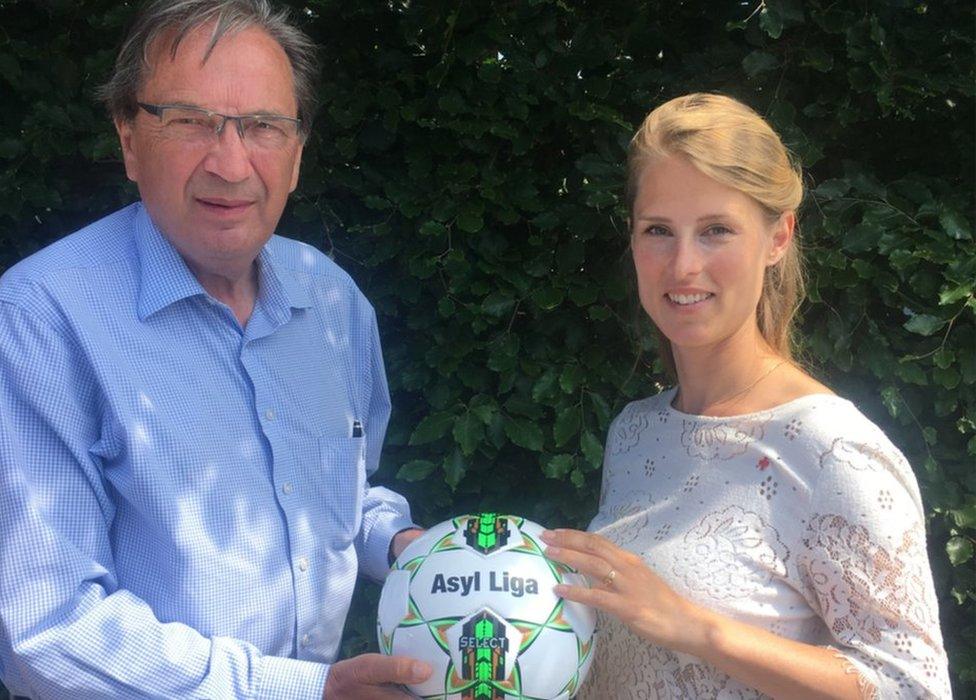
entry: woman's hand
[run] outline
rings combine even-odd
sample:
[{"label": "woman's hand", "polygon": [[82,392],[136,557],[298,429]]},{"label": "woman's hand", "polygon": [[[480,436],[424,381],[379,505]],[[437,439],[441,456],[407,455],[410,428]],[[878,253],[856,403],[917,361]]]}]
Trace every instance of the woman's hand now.
[{"label": "woman's hand", "polygon": [[562,584],[555,587],[556,595],[591,606],[615,616],[637,635],[659,646],[698,655],[707,645],[710,613],[677,594],[635,554],[618,547],[599,535],[566,529],[546,530],[541,537],[548,546],[545,554],[550,558],[568,565],[589,577],[594,585],[590,588]]}]

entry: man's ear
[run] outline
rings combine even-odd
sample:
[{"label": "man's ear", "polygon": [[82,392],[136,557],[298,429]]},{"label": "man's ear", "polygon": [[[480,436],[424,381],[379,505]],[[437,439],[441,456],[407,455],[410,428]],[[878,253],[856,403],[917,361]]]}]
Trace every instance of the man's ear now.
[{"label": "man's ear", "polygon": [[297,186],[299,179],[300,168],[302,152],[303,152],[303,145],[300,144],[296,153],[292,176],[291,179],[289,192],[293,192]]},{"label": "man's ear", "polygon": [[133,143],[134,138],[133,129],[133,120],[116,119],[115,126],[120,142],[126,173],[129,180],[138,183],[139,174],[138,167],[138,161]]},{"label": "man's ear", "polygon": [[766,266],[768,267],[776,264],[782,259],[788,250],[794,235],[796,223],[795,211],[787,211],[782,214],[773,225],[771,232],[771,245],[767,257]]}]

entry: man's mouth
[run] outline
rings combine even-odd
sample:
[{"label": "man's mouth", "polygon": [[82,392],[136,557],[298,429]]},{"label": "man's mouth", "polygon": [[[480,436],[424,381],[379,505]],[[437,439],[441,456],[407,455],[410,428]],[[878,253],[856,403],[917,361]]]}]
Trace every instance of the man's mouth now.
[{"label": "man's mouth", "polygon": [[220,211],[240,211],[252,204],[250,200],[215,198],[205,197],[207,198],[197,198],[197,201],[207,207]]}]

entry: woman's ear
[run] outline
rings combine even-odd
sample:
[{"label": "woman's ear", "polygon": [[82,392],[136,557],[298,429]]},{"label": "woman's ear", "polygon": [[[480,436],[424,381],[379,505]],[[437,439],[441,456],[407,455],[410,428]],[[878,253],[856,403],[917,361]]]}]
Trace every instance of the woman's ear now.
[{"label": "woman's ear", "polygon": [[766,267],[777,264],[785,255],[788,250],[794,235],[796,223],[795,211],[787,211],[782,213],[774,224],[771,230],[771,245],[767,255]]}]

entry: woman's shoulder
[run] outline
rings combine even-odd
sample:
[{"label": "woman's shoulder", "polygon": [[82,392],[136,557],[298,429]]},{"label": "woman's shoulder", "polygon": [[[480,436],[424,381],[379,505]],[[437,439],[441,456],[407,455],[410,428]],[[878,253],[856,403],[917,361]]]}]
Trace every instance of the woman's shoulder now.
[{"label": "woman's shoulder", "polygon": [[633,400],[626,404],[613,420],[610,426],[610,433],[634,424],[646,424],[651,422],[651,418],[665,415],[670,409],[670,405],[675,393],[675,388],[664,388],[658,393],[644,398]]},{"label": "woman's shoulder", "polygon": [[916,511],[922,507],[916,478],[910,464],[900,450],[879,426],[869,418],[851,401],[834,394],[816,394],[795,402],[798,408],[790,419],[793,423],[791,428],[804,433],[803,447],[816,462],[815,469],[819,476],[815,490],[817,499],[844,494],[845,500],[860,492],[882,492],[893,487],[902,492],[909,498]]}]

